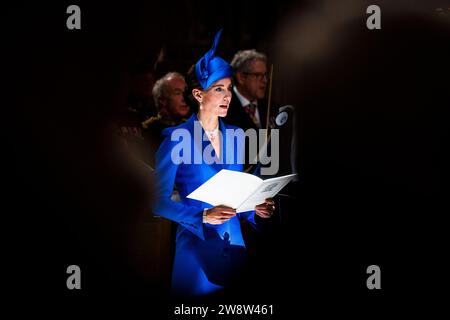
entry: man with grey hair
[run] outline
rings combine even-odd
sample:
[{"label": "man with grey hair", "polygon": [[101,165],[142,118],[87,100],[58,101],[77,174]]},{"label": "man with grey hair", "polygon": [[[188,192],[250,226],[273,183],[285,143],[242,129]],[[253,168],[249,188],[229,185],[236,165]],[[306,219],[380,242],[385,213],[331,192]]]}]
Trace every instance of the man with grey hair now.
[{"label": "man with grey hair", "polygon": [[[189,107],[184,100],[184,93],[186,86],[185,78],[179,73],[175,72],[169,72],[157,81],[153,87],[152,91],[155,104],[159,118],[165,118],[170,122],[174,121],[177,122],[188,115],[190,110]],[[143,125],[145,125],[149,122],[145,121]]]},{"label": "man with grey hair", "polygon": [[234,80],[235,80],[234,93],[230,106],[229,113],[226,119],[230,124],[235,125],[245,130],[250,128],[257,129],[265,128],[265,117],[267,113],[267,104],[264,100],[268,81],[267,68],[267,59],[266,55],[255,50],[243,50],[236,53],[231,63],[235,73]]},{"label": "man with grey hair", "polygon": [[[245,131],[249,129],[257,130],[266,128],[267,102],[265,97],[268,80],[267,73],[267,59],[266,55],[255,50],[246,50],[238,51],[232,60],[231,65],[234,71],[234,78],[233,95],[225,121],[230,124],[241,128]],[[253,146],[249,145],[250,141],[246,140],[244,167],[244,171],[251,172],[256,169],[254,159],[250,159],[251,150]],[[262,145],[260,140],[257,145]]]},{"label": "man with grey hair", "polygon": [[161,142],[161,134],[162,130],[168,127],[177,125],[185,121],[190,112],[190,108],[185,101],[184,94],[186,87],[186,83],[184,78],[180,73],[174,72],[169,72],[157,81],[154,86],[152,91],[155,104],[158,114],[150,118],[142,123],[143,131],[145,140],[148,142],[151,153],[150,165],[154,168],[154,155]]}]

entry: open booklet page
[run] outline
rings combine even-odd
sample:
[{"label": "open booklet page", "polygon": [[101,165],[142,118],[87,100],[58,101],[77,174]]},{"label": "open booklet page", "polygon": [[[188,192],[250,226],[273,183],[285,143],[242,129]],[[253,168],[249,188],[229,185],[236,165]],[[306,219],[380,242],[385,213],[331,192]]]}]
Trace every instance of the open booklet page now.
[{"label": "open booklet page", "polygon": [[255,205],[262,203],[266,198],[273,197],[277,193],[288,183],[292,180],[295,174],[263,180],[253,175],[241,172],[222,169],[222,170],[186,197],[208,203],[214,206],[223,205],[237,209],[237,212],[249,211],[254,209]]},{"label": "open booklet page", "polygon": [[289,175],[263,180],[261,184],[257,189],[257,190],[253,192],[249,198],[245,199],[245,201],[237,208],[237,212],[242,212],[252,210],[254,210],[255,206],[264,202],[265,199],[274,197],[274,196],[296,176],[296,174]]},{"label": "open booklet page", "polygon": [[223,169],[186,197],[208,203],[214,206],[220,205],[224,205],[232,208],[236,208],[252,194],[259,186],[263,180],[255,176],[240,172]]}]

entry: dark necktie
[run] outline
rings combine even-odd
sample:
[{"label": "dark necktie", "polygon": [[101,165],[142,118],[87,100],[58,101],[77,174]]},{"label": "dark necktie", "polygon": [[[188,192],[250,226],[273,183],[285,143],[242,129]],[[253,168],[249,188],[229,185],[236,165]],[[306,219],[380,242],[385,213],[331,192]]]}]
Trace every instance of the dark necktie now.
[{"label": "dark necktie", "polygon": [[258,121],[256,117],[256,104],[252,103],[248,104],[249,105],[244,106],[245,111],[247,112],[255,125],[258,125]]}]

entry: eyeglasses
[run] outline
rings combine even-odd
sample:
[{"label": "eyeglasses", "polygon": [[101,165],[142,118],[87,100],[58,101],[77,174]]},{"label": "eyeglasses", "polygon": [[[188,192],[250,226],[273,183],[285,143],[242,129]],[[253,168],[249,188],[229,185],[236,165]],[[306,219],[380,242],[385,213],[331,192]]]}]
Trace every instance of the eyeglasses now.
[{"label": "eyeglasses", "polygon": [[253,76],[258,80],[262,80],[263,78],[268,79],[269,79],[269,77],[268,73],[261,73],[255,72],[257,73],[248,72],[244,72],[244,74],[248,75]]}]

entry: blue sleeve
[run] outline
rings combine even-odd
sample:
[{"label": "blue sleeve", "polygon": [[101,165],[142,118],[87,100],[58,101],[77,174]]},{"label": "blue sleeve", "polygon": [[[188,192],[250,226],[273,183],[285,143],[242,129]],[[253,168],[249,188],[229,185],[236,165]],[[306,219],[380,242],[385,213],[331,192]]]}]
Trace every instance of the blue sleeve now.
[{"label": "blue sleeve", "polygon": [[253,227],[257,230],[260,230],[260,226],[258,224],[255,219],[255,210],[250,210],[252,211],[247,211],[238,213],[238,215],[240,219],[244,219],[250,222],[252,226]]},{"label": "blue sleeve", "polygon": [[171,200],[171,196],[173,191],[176,176],[179,165],[173,162],[171,158],[172,149],[174,145],[169,136],[164,139],[156,154],[156,192],[153,211],[157,214],[178,223],[197,236],[204,241],[203,224],[203,209],[193,206],[189,206],[182,203]]}]

